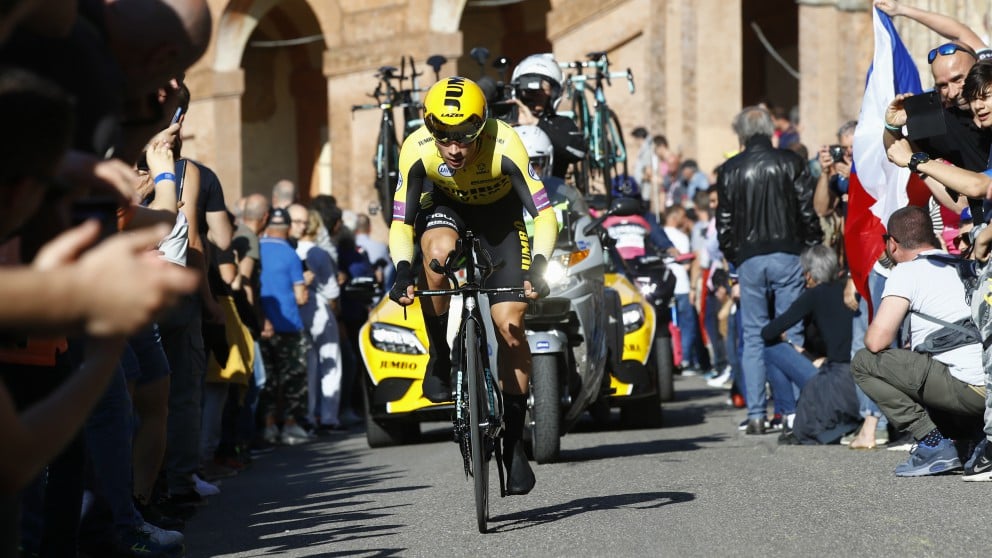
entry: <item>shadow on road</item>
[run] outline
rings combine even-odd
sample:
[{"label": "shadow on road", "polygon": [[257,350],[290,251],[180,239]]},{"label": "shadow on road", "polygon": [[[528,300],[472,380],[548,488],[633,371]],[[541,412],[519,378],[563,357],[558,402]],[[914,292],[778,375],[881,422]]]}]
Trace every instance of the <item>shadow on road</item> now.
[{"label": "shadow on road", "polygon": [[632,442],[601,445],[572,450],[561,450],[559,462],[580,462],[640,455],[648,455],[690,451],[701,449],[701,444],[719,442],[728,438],[724,435],[677,439],[663,439],[639,442]]},{"label": "shadow on road", "polygon": [[[371,540],[397,533],[409,526],[387,520],[393,513],[390,507],[377,503],[376,494],[415,491],[430,488],[425,485],[381,486],[384,481],[405,477],[405,472],[394,467],[361,465],[359,456],[349,452],[312,446],[304,448],[281,448],[257,460],[252,468],[224,485],[224,515],[194,520],[193,527],[210,525],[195,535],[196,542],[187,554],[191,558],[252,550],[261,556],[312,548],[311,553],[330,544],[370,538],[368,548],[359,553],[366,556],[391,556],[402,554],[405,549],[393,548],[374,549]],[[209,507],[203,511],[203,516],[214,515]],[[233,541],[238,541],[239,548],[232,548]],[[320,553],[292,555],[325,555]]]},{"label": "shadow on road", "polygon": [[694,500],[695,494],[684,492],[651,492],[582,498],[566,503],[523,511],[491,518],[490,532],[506,532],[535,527],[551,522],[555,522],[584,513],[622,509],[653,509]]}]

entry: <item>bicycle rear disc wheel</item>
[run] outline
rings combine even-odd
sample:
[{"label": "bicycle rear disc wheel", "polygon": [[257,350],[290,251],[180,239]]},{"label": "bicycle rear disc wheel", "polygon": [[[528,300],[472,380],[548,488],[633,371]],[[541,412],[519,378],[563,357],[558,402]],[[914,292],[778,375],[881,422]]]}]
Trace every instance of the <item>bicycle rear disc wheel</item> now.
[{"label": "bicycle rear disc wheel", "polygon": [[482,380],[484,374],[476,324],[470,321],[465,329],[466,371],[468,382],[470,443],[476,514],[479,533],[486,533],[488,517],[488,496],[489,466],[482,427],[482,421],[488,422],[488,415],[484,401],[485,386]]},{"label": "bicycle rear disc wheel", "polygon": [[[584,195],[589,194],[589,183],[590,161],[592,157],[592,150],[589,145],[589,117],[587,107],[584,102],[573,97],[572,104],[573,119],[585,142],[585,156],[580,160],[573,163],[573,171],[576,188]],[[576,95],[585,94],[576,91]]]},{"label": "bicycle rear disc wheel", "polygon": [[395,138],[395,132],[384,125],[380,132],[380,144],[382,148],[382,158],[376,182],[382,215],[388,227],[392,220],[393,202],[398,176],[398,155],[399,147]]}]

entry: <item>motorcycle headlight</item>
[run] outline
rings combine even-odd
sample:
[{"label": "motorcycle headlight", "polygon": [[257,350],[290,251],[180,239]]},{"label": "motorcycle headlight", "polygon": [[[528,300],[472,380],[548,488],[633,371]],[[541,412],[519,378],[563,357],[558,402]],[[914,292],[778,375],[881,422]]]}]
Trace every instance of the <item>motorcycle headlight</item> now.
[{"label": "motorcycle headlight", "polygon": [[644,313],[640,303],[633,303],[624,306],[622,309],[622,318],[625,334],[639,329],[644,323]]},{"label": "motorcycle headlight", "polygon": [[544,276],[545,281],[551,288],[565,281],[567,276],[567,265],[563,264],[560,258],[555,257],[548,261]]},{"label": "motorcycle headlight", "polygon": [[411,329],[382,323],[373,323],[370,329],[370,336],[372,345],[379,350],[389,352],[407,354],[425,354],[427,351]]},{"label": "motorcycle headlight", "polygon": [[558,288],[562,290],[567,289],[577,282],[577,279],[569,276],[568,272],[570,267],[577,265],[589,256],[590,250],[586,249],[579,251],[553,256],[548,262],[544,277],[547,284],[553,289]]}]

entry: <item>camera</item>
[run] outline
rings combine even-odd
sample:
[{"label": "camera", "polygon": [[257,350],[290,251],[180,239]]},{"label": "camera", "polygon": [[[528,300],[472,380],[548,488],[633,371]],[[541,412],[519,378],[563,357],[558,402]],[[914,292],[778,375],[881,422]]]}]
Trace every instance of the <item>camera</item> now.
[{"label": "camera", "polygon": [[844,162],[844,147],[840,145],[829,145],[829,152],[834,163]]}]

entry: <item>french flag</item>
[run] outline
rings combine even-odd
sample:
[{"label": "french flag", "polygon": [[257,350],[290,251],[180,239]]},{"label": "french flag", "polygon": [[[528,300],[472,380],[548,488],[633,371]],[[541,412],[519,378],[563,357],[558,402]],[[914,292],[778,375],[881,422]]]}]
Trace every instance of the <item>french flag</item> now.
[{"label": "french flag", "polygon": [[888,161],[882,139],[885,109],[897,93],[918,93],[922,91],[919,75],[911,57],[898,35],[890,17],[875,8],[873,17],[875,46],[873,62],[869,72],[853,144],[853,163],[849,184],[848,212],[845,227],[845,245],[850,271],[858,291],[869,303],[869,315],[874,314],[870,302],[868,276],[875,262],[884,250],[883,234],[889,217],[894,211],[909,204],[926,206],[930,195],[929,190],[919,177],[905,168],[901,168]]}]

